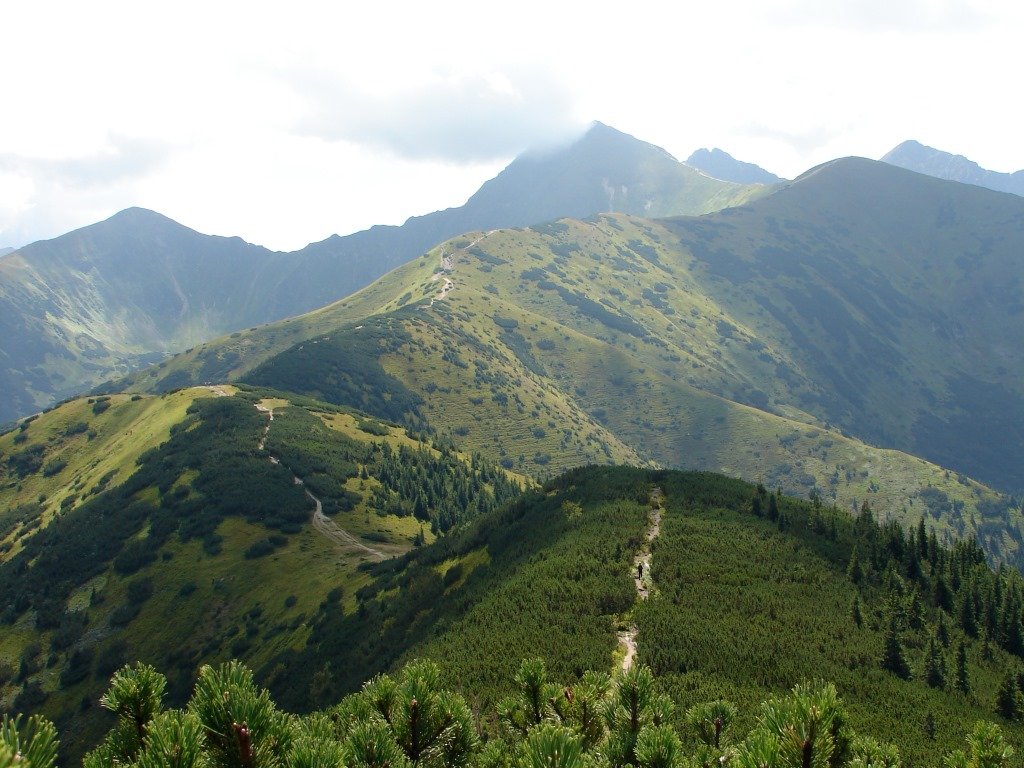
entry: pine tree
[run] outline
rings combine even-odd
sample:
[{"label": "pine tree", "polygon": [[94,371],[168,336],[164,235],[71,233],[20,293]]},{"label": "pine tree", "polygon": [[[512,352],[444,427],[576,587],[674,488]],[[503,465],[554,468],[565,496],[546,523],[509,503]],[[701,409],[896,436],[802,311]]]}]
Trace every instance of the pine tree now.
[{"label": "pine tree", "polygon": [[907,619],[909,627],[914,630],[918,630],[922,629],[924,624],[923,607],[919,591],[915,587],[907,609]]},{"label": "pine tree", "polygon": [[900,635],[898,618],[894,613],[890,618],[885,638],[881,666],[901,678],[908,680],[912,677],[911,669],[904,650]]},{"label": "pine tree", "polygon": [[845,716],[835,688],[832,684],[816,683],[796,685],[789,697],[781,699],[772,699],[762,705],[760,727],[778,739],[782,766],[825,767],[845,764],[850,746],[844,726]]},{"label": "pine tree", "polygon": [[116,672],[111,681],[110,687],[100,701],[101,705],[117,715],[117,724],[102,744],[86,756],[83,764],[90,768],[137,762],[151,723],[161,713],[161,704],[166,686],[166,678],[151,666],[139,663],[132,667],[125,666]]},{"label": "pine tree", "polygon": [[1006,768],[1014,754],[1013,748],[1006,745],[1000,727],[992,723],[980,721],[975,725],[973,732],[967,737],[967,751],[956,751],[947,756],[945,762],[946,768]]},{"label": "pine tree", "polygon": [[858,628],[863,627],[863,618],[860,600],[859,596],[855,596],[851,608],[851,617]]},{"label": "pine tree", "polygon": [[49,720],[37,715],[31,716],[23,725],[20,716],[11,718],[4,714],[0,720],[0,763],[12,766],[26,765],[30,768],[53,768],[57,758],[58,741],[56,728]]},{"label": "pine tree", "polygon": [[863,578],[863,572],[858,555],[858,551],[856,545],[855,545],[852,551],[849,563],[847,569],[847,575],[854,584],[860,584]]},{"label": "pine tree", "polygon": [[941,572],[936,578],[933,585],[932,596],[933,603],[939,608],[947,612],[952,612],[953,606],[953,594],[944,575]]},{"label": "pine tree", "polygon": [[653,673],[647,667],[636,665],[617,678],[605,710],[605,718],[608,734],[606,753],[611,765],[616,768],[627,765],[637,765],[636,749],[641,731],[645,726],[661,726],[672,714],[672,702],[667,696],[655,694]]},{"label": "pine tree", "polygon": [[1009,721],[1018,720],[1024,713],[1024,705],[1015,673],[1007,673],[1004,677],[997,692],[996,701],[996,712]]},{"label": "pine tree", "polygon": [[931,687],[941,689],[945,689],[947,673],[945,659],[941,651],[941,645],[934,636],[930,638],[929,645],[925,660],[924,680]]},{"label": "pine tree", "polygon": [[974,604],[969,589],[966,589],[958,607],[958,614],[960,625],[964,632],[972,637],[978,637],[978,628]]},{"label": "pine tree", "polygon": [[939,612],[939,616],[936,628],[936,637],[945,649],[950,646],[950,639],[948,623],[944,612]]},{"label": "pine tree", "polygon": [[967,658],[967,652],[965,643],[961,641],[957,647],[956,662],[955,687],[962,693],[966,695],[971,692],[971,687],[969,677]]},{"label": "pine tree", "polygon": [[696,733],[699,739],[705,744],[718,750],[722,749],[724,745],[724,738],[730,725],[736,718],[738,713],[736,707],[728,702],[720,700],[697,705],[686,711],[686,722]]}]

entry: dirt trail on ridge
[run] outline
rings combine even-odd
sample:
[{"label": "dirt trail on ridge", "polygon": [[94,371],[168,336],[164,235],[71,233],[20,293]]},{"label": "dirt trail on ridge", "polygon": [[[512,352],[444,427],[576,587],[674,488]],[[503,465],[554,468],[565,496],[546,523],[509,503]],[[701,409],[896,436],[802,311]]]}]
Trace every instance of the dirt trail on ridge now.
[{"label": "dirt trail on ridge", "polygon": [[[428,307],[432,307],[436,301],[442,300],[454,289],[455,285],[453,280],[450,276],[454,268],[454,262],[451,253],[444,253],[441,260],[441,264],[437,272],[432,275],[430,279],[433,282],[443,279],[443,284],[442,288],[435,296],[431,297]],[[482,235],[464,247],[457,250],[466,250],[475,246],[492,234],[498,230],[491,230]]]},{"label": "dirt trail on ridge", "polygon": [[[305,485],[304,480],[293,474],[293,483],[302,486],[308,498],[314,502],[315,507],[311,520],[314,530],[337,545],[346,548],[354,548],[364,552],[379,560],[387,559],[388,555],[363,543],[324,514],[321,500],[312,493]],[[274,418],[273,410],[257,402],[256,409],[269,417],[258,444],[259,450],[265,450],[266,439]],[[271,455],[268,459],[275,464],[281,464],[280,460],[276,457]]]},{"label": "dirt trail on ridge", "polygon": [[[651,578],[652,544],[659,535],[664,496],[661,488],[655,487],[650,494],[650,522],[646,534],[646,543],[634,559],[633,568],[634,582],[639,600],[648,600],[653,584]],[[624,648],[624,655],[621,664],[622,673],[628,671],[634,664],[636,658],[638,629],[635,624],[617,633],[620,647]]]}]

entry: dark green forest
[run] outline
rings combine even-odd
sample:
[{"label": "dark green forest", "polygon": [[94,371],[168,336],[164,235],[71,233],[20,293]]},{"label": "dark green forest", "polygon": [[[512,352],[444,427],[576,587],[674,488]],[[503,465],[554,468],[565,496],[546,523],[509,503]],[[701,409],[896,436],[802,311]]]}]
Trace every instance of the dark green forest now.
[{"label": "dark green forest", "polygon": [[[520,659],[540,655],[555,679],[579,682],[588,670],[612,669],[616,627],[632,619],[639,629],[639,660],[654,672],[657,686],[681,713],[700,701],[726,697],[740,706],[739,725],[753,728],[760,702],[809,679],[834,681],[853,727],[894,743],[911,763],[935,763],[965,737],[975,719],[996,718],[1018,738],[1022,660],[1012,638],[1020,624],[1021,576],[1012,570],[991,571],[971,541],[945,549],[930,535],[875,522],[868,509],[858,518],[713,474],[590,468],[567,474],[431,546],[368,568],[376,580],[358,592],[355,612],[328,605],[314,618],[307,650],[283,656],[258,674],[286,707],[301,711],[323,707],[358,688],[366,677],[421,656],[439,661],[445,681],[465,695],[474,711],[489,712],[508,694]],[[636,602],[631,566],[646,527],[650,492],[657,485],[665,491],[663,530],[653,547],[653,595],[645,602]]]}]

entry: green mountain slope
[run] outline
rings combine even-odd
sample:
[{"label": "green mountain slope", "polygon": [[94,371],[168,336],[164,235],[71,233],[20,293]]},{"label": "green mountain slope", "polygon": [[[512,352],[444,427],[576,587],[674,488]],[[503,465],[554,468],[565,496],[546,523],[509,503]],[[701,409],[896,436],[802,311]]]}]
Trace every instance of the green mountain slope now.
[{"label": "green mountain slope", "polygon": [[7,421],[51,404],[53,400],[74,395],[117,373],[126,372],[215,335],[286,313],[272,301],[272,291],[252,292],[282,256],[237,239],[201,235],[155,213],[132,208],[105,221],[52,240],[34,243],[0,259],[0,333],[4,363],[0,367],[0,384],[7,395],[0,407],[0,421]]},{"label": "green mountain slope", "polygon": [[925,177],[871,161],[850,159],[824,165],[772,196],[732,214],[666,223],[685,253],[693,255],[693,272],[707,296],[728,307],[735,323],[769,348],[785,350],[787,359],[746,366],[746,377],[758,380],[771,401],[804,409],[866,440],[914,453],[1008,490],[1024,487],[1024,475],[1014,458],[1024,447],[1024,391],[1021,387],[1023,326],[1019,296],[1019,255],[1024,247],[1024,203],[1017,197]]},{"label": "green mountain slope", "polygon": [[475,458],[409,437],[403,429],[352,411],[273,392],[222,387],[187,390],[156,398],[73,401],[0,438],[0,622],[0,695],[5,710],[44,710],[68,728],[78,744],[104,720],[95,706],[78,715],[79,701],[96,702],[113,670],[130,659],[146,659],[171,672],[170,697],[183,701],[200,664],[239,656],[258,666],[295,644],[302,648],[310,627],[305,623],[321,603],[355,607],[354,591],[370,580],[363,565],[397,555],[483,513],[520,492],[522,480]]},{"label": "green mountain slope", "polygon": [[[985,371],[981,348],[935,336],[931,323],[953,321],[935,307],[956,308],[952,291],[904,276],[897,289],[871,260],[885,257],[874,230],[862,265],[851,250],[833,250],[828,233],[845,229],[806,224],[798,250],[757,250],[785,230],[772,212],[806,206],[808,221],[815,222],[812,196],[833,211],[825,195],[829,172],[853,186],[862,163],[852,162],[812,175],[766,199],[727,214],[656,222],[617,215],[461,236],[346,299],[313,313],[206,345],[135,378],[131,386],[159,390],[189,384],[204,369],[373,411],[386,400],[388,419],[404,411],[468,447],[521,472],[538,475],[589,462],[644,462],[721,471],[857,509],[867,499],[878,512],[911,523],[927,510],[947,537],[977,534],[990,555],[1017,561],[1023,532],[1018,504],[967,478],[899,451],[873,448],[851,436],[859,431],[881,443],[909,429],[915,401],[923,420],[943,416],[940,385],[954,375],[958,355],[969,354],[975,377]],[[978,268],[986,276],[1001,269],[1011,240],[994,248],[993,264]],[[922,178],[877,164],[866,165],[913,180]],[[961,322],[983,324],[980,310]],[[934,181],[945,192],[962,188]],[[957,408],[992,406],[964,401]],[[802,184],[813,188],[790,200]],[[992,307],[993,322],[1004,310]]]},{"label": "green mountain slope", "polygon": [[[449,684],[463,692],[476,711],[488,711],[510,692],[521,657],[543,657],[550,678],[574,685],[586,669],[610,669],[621,664],[615,628],[637,622],[639,662],[653,667],[661,689],[673,698],[680,727],[687,706],[722,697],[741,705],[740,728],[753,726],[757,701],[809,678],[834,679],[847,703],[852,727],[898,744],[908,762],[930,764],[979,717],[993,717],[996,691],[1007,669],[1019,664],[1018,657],[964,632],[953,616],[931,604],[931,586],[951,568],[997,579],[962,550],[917,561],[918,540],[907,540],[896,526],[883,527],[791,499],[757,496],[753,486],[708,474],[592,468],[569,473],[548,485],[543,492],[401,560],[375,566],[375,580],[359,593],[359,610],[321,610],[305,651],[290,651],[263,671],[276,698],[300,712],[327,704],[360,685],[361,677],[423,655],[446,665]],[[962,641],[967,649],[971,695],[928,687],[921,672],[929,637],[944,632],[943,658],[953,668],[952,658]],[[661,533],[653,543],[649,600],[636,600],[633,560],[647,529],[652,488],[663,490]],[[902,680],[880,664],[888,623],[896,615],[901,644],[914,672],[914,680]],[[855,546],[864,565],[857,585],[845,574]],[[927,736],[923,724],[929,712],[937,724],[935,740]],[[1001,589],[1020,592],[1021,580],[1015,573]],[[850,614],[855,599],[863,616],[859,627]],[[1020,623],[1020,605],[1008,614]],[[752,512],[757,497],[762,517]],[[898,543],[900,558],[888,553]]]},{"label": "green mountain slope", "polygon": [[225,333],[306,312],[353,292],[440,242],[466,230],[528,224],[564,216],[584,216],[607,210],[650,215],[697,214],[740,203],[761,192],[760,188],[711,180],[659,149],[598,123],[575,143],[546,153],[526,153],[484,186],[464,206],[409,219],[402,227],[377,227],[345,237],[336,236],[293,253],[275,253],[235,238],[205,236],[142,208],[124,211],[108,220],[49,241],[32,244],[0,259],[0,386],[9,395],[0,405],[0,423],[32,412],[103,381]]},{"label": "green mountain slope", "polygon": [[[108,569],[81,588],[33,583],[14,559],[0,567],[3,599],[27,587],[36,610],[12,622],[8,603],[2,654],[18,651],[21,662],[4,670],[5,709],[47,713],[57,720],[70,763],[111,724],[91,694],[125,660],[138,657],[169,673],[169,706],[182,705],[200,662],[244,655],[286,709],[302,712],[333,704],[378,672],[394,670],[416,656],[443,661],[445,684],[463,693],[475,713],[492,713],[500,700],[513,693],[520,659],[541,657],[551,680],[575,689],[585,671],[612,672],[622,667],[621,632],[635,625],[638,661],[655,670],[656,688],[675,704],[669,722],[686,734],[685,712],[693,704],[726,697],[740,706],[733,733],[744,733],[755,724],[758,702],[808,679],[833,679],[846,703],[849,727],[896,744],[908,764],[930,764],[962,742],[975,719],[996,719],[997,690],[1024,655],[1024,580],[1014,571],[992,572],[972,544],[945,549],[923,523],[908,536],[900,526],[785,497],[720,475],[602,467],[574,470],[498,509],[482,513],[451,534],[397,557],[352,568],[353,555],[328,547],[314,529],[285,534],[273,553],[244,559],[237,549],[267,536],[267,518],[236,510],[219,521],[220,554],[180,535],[196,519],[181,515],[182,527],[168,535],[158,512],[127,550],[136,558],[158,536],[163,540],[126,580]],[[354,415],[245,390],[234,397],[203,397],[170,443],[141,464],[145,476],[154,463],[172,474],[186,441],[194,453],[212,449],[244,473],[245,461],[224,452],[251,427],[267,422],[245,418],[256,402],[276,412],[268,440],[290,413],[299,421],[278,433],[278,450],[311,424]],[[313,429],[306,461],[344,462],[338,442]],[[62,590],[70,596],[56,627],[33,634],[43,602]],[[68,537],[83,551],[93,542],[84,526],[60,528],[50,524],[48,549],[60,551]],[[184,498],[212,487],[201,468],[196,476],[172,484],[161,498]],[[247,502],[257,501],[297,486],[264,483]],[[635,581],[636,558],[649,551],[641,594]],[[947,670],[944,685],[928,675],[929,658]],[[909,665],[910,678],[893,667],[888,645]],[[1024,736],[1020,722],[1003,722],[1011,742]],[[37,575],[53,555],[46,550],[27,567]],[[489,714],[479,725],[493,734],[496,725]],[[129,560],[121,551],[113,565],[123,571]],[[344,522],[362,517],[338,512]],[[384,440],[408,439],[391,432]]]}]

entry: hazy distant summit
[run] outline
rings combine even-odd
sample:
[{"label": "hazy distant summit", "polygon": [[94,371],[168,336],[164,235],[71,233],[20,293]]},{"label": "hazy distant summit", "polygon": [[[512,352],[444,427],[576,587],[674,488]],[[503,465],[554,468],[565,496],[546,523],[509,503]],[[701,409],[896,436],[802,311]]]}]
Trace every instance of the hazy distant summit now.
[{"label": "hazy distant summit", "polygon": [[754,164],[738,160],[719,148],[709,149],[703,148],[697,150],[686,160],[686,164],[720,180],[744,184],[774,184],[784,180]]},{"label": "hazy distant summit", "polygon": [[922,144],[914,140],[909,140],[902,143],[880,159],[884,162],[920,173],[943,179],[985,187],[997,191],[1024,196],[1024,169],[1011,174],[984,169],[975,162],[961,155],[954,155]]},{"label": "hazy distant summit", "polygon": [[[220,335],[313,310],[356,291],[441,242],[464,232],[524,226],[565,217],[583,218],[608,211],[651,217],[700,214],[738,205],[766,192],[764,187],[719,181],[677,161],[667,151],[596,122],[586,133],[566,145],[526,152],[480,188],[463,206],[413,217],[401,226],[378,226],[346,236],[334,236],[293,253],[277,253],[236,238],[202,235],[152,211],[133,207],[97,224],[20,248],[0,260],[0,392],[0,423],[27,414],[103,381]],[[231,368],[231,359],[204,372],[203,380],[216,380]]]}]

